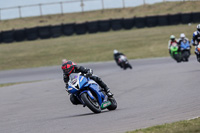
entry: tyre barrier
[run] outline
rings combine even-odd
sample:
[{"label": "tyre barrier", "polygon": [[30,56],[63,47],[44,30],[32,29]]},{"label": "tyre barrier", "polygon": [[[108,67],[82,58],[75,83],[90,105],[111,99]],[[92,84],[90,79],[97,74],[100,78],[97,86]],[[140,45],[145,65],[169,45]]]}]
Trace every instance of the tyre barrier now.
[{"label": "tyre barrier", "polygon": [[72,24],[64,24],[62,27],[63,31],[62,31],[64,35],[69,36],[73,34],[74,34],[75,31],[74,30],[75,23],[70,23]]},{"label": "tyre barrier", "polygon": [[146,17],[138,17],[134,18],[135,23],[135,27],[140,28],[142,28],[146,27]]},{"label": "tyre barrier", "polygon": [[196,23],[199,22],[200,22],[200,12],[196,12],[198,13],[192,13],[192,22]]},{"label": "tyre barrier", "polygon": [[98,21],[92,21],[90,22],[86,22],[86,26],[87,26],[88,33],[95,33],[99,31],[98,25]]},{"label": "tyre barrier", "polygon": [[100,20],[98,23],[99,31],[104,32],[109,31],[111,28],[110,20]]},{"label": "tyre barrier", "polygon": [[158,25],[158,17],[156,16],[148,16],[150,17],[146,17],[146,26],[149,27],[154,27]]},{"label": "tyre barrier", "polygon": [[75,33],[78,35],[89,33],[106,32],[112,29],[112,30],[116,31],[122,29],[130,29],[134,27],[138,28],[151,27],[159,26],[174,25],[180,24],[195,23],[200,22],[200,12],[195,12],[193,13],[187,13],[171,14],[155,16],[140,17],[128,18],[111,19],[107,20],[103,20],[93,21],[82,23],[77,23],[79,24],[73,23],[65,24],[50,26],[44,26],[29,28],[14,30],[4,31],[0,32],[0,43],[11,43],[15,41],[20,42],[20,41],[29,40],[35,40],[39,38],[41,39],[45,39],[53,37],[53,38],[62,36],[63,35],[70,36],[74,34]]},{"label": "tyre barrier", "polygon": [[181,14],[175,14],[173,15],[169,15],[169,24],[172,25],[176,25],[181,23]]},{"label": "tyre barrier", "polygon": [[163,16],[158,16],[158,26],[164,26],[169,25],[169,22],[168,15],[161,15]]},{"label": "tyre barrier", "polygon": [[38,31],[37,27],[33,27],[35,28],[31,28],[25,29],[26,39],[29,40],[34,40],[38,39]]},{"label": "tyre barrier", "polygon": [[51,26],[46,26],[42,27],[38,27],[38,34],[39,38],[44,39],[50,38],[51,36],[52,35],[50,30]]},{"label": "tyre barrier", "polygon": [[192,22],[192,14],[190,13],[184,13],[186,14],[181,14],[181,23],[183,24],[187,24]]},{"label": "tyre barrier", "polygon": [[24,41],[26,39],[25,30],[15,30],[14,33],[14,37],[15,41],[20,42],[20,41]]},{"label": "tyre barrier", "polygon": [[111,29],[115,31],[117,30],[121,30],[122,28],[122,20],[124,19],[114,19],[110,20],[111,22]]},{"label": "tyre barrier", "polygon": [[87,28],[86,23],[81,23],[79,24],[75,24],[75,32],[77,35],[86,34],[87,32]]},{"label": "tyre barrier", "polygon": [[52,37],[54,38],[59,37],[63,35],[62,30],[62,25],[53,25],[55,26],[51,26],[50,31]]},{"label": "tyre barrier", "polygon": [[7,43],[12,43],[14,40],[14,30],[10,30],[12,31],[5,31],[1,32],[1,34],[2,42]]},{"label": "tyre barrier", "polygon": [[2,43],[2,33],[0,31],[0,43]]},{"label": "tyre barrier", "polygon": [[134,24],[134,19],[132,18],[124,18],[122,21],[122,25],[124,29],[129,29],[133,28]]}]

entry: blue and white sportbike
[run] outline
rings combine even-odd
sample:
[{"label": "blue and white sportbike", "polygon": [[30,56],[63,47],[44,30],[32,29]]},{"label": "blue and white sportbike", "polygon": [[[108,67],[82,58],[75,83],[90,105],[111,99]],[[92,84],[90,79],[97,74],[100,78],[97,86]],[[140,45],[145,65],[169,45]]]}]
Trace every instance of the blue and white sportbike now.
[{"label": "blue and white sportbike", "polygon": [[182,59],[182,61],[188,61],[190,55],[190,51],[191,47],[189,41],[185,39],[181,42],[181,43],[180,47]]},{"label": "blue and white sportbike", "polygon": [[80,102],[83,106],[83,107],[87,106],[89,109],[95,113],[100,113],[102,109],[115,110],[117,107],[117,103],[114,97],[108,97],[105,93],[95,81],[86,76],[81,74],[82,73],[71,73],[69,77],[68,87],[67,89],[68,93],[73,94]]}]

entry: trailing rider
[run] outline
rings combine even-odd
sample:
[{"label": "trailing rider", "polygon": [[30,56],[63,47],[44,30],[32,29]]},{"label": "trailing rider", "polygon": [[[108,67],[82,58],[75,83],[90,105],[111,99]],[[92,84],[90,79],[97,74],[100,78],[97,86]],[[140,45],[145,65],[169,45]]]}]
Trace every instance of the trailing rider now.
[{"label": "trailing rider", "polygon": [[170,46],[171,48],[172,44],[176,44],[177,46],[177,41],[174,35],[172,35],[171,34],[170,39],[168,42],[168,46],[169,54],[171,54]]},{"label": "trailing rider", "polygon": [[193,34],[193,36],[192,41],[191,41],[193,46],[195,46],[195,53],[198,61],[200,61],[199,57],[198,57],[200,53],[199,52],[197,49],[200,42],[200,24],[197,25],[197,29]]}]

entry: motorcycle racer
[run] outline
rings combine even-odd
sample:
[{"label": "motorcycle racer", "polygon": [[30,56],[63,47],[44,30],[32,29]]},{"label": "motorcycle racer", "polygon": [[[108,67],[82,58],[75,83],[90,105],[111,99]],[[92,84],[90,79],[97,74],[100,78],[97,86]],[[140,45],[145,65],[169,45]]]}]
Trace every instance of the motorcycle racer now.
[{"label": "motorcycle racer", "polygon": [[198,46],[200,42],[200,24],[197,25],[197,30],[193,33],[192,44],[194,47],[195,45],[195,53],[197,57],[197,60],[200,61],[199,58],[199,54],[200,54],[198,50]]},{"label": "motorcycle racer", "polygon": [[[93,74],[93,70],[92,69],[84,68],[83,66],[79,66],[77,65],[73,62],[69,60],[65,60],[67,61],[63,62],[62,67],[61,67],[63,71],[63,79],[66,85],[66,88],[68,88],[69,75],[72,73],[77,73],[81,72],[82,74],[86,74],[91,79],[98,83],[101,88],[103,88],[106,93],[108,97],[112,97],[113,95],[110,91],[110,90],[107,86],[98,76],[94,76]],[[80,103],[77,98],[73,95],[70,95],[70,101],[74,104],[76,105]]]},{"label": "motorcycle racer", "polygon": [[172,35],[171,34],[170,39],[168,42],[168,48],[170,55],[171,53],[170,47],[173,46],[171,45],[175,43],[176,45],[177,43],[176,39],[174,35]]},{"label": "motorcycle racer", "polygon": [[193,46],[197,46],[199,44],[200,40],[200,24],[197,25],[197,29],[193,34],[193,39],[192,37],[193,43],[192,42]]},{"label": "motorcycle racer", "polygon": [[120,56],[120,55],[124,55],[124,54],[119,52],[119,51],[115,49],[113,52],[114,60],[116,61],[117,65],[119,65],[122,69],[122,64],[118,61]]}]

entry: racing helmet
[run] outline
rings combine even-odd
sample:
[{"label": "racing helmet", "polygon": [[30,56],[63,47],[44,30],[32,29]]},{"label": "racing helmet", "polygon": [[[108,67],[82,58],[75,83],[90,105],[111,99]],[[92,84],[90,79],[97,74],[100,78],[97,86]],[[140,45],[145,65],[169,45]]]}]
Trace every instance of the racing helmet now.
[{"label": "racing helmet", "polygon": [[198,24],[197,27],[197,31],[199,31],[200,33],[200,24]]},{"label": "racing helmet", "polygon": [[185,34],[183,33],[181,33],[180,36],[181,39],[184,39],[185,38]]},{"label": "racing helmet", "polygon": [[61,68],[62,68],[64,74],[66,75],[70,75],[74,69],[74,63],[71,61],[65,61],[67,62],[63,63]]},{"label": "racing helmet", "polygon": [[173,35],[171,35],[170,38],[171,40],[175,40],[175,36]]},{"label": "racing helmet", "polygon": [[115,49],[114,51],[113,49],[113,53],[116,54],[119,52]]}]

